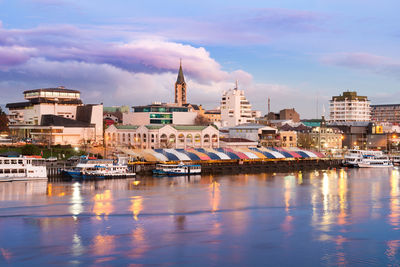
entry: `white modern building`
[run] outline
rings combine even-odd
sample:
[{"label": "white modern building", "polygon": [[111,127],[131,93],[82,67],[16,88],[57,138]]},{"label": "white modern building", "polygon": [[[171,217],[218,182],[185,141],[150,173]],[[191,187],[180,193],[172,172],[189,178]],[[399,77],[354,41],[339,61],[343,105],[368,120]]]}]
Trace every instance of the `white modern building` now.
[{"label": "white modern building", "polygon": [[133,112],[123,113],[123,125],[146,125],[157,124],[190,125],[194,124],[198,113],[190,110],[190,107],[178,106],[171,104],[158,103],[154,103],[147,106],[137,106],[133,107]]},{"label": "white modern building", "polygon": [[98,143],[102,142],[103,136],[103,105],[84,105],[80,98],[80,92],[76,90],[66,89],[62,87],[56,88],[49,88],[30,90],[24,92],[26,102],[10,103],[6,105],[9,110],[10,129],[13,135],[23,138],[31,138],[44,143],[79,146],[85,143]]},{"label": "white modern building", "polygon": [[149,149],[172,148],[176,149],[199,148],[219,148],[219,132],[215,127],[211,126],[185,125],[163,125],[159,124],[157,125],[110,125],[105,131],[105,141],[107,147],[122,147],[140,149]]},{"label": "white modern building", "polygon": [[347,91],[341,95],[332,97],[332,100],[330,100],[330,122],[347,122],[366,121],[370,121],[371,117],[371,113],[370,102],[366,96],[358,96],[356,92],[351,92]]},{"label": "white modern building", "polygon": [[221,111],[221,127],[233,127],[240,124],[250,123],[254,123],[256,116],[260,116],[261,114],[260,112],[252,111],[251,105],[247,99],[244,94],[244,90],[239,90],[236,82],[236,87],[225,92],[223,92],[220,109]]}]

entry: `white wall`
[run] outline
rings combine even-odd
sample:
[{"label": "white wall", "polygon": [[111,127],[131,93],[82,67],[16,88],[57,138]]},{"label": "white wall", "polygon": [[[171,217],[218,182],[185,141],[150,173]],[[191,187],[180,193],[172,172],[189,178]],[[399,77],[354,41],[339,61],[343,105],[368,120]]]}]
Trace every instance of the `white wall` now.
[{"label": "white wall", "polygon": [[130,112],[128,113],[123,113],[123,125],[146,125],[150,124],[150,113],[144,112]]},{"label": "white wall", "polygon": [[195,123],[195,119],[197,116],[198,115],[197,112],[173,112],[173,124],[180,125],[192,125]]}]

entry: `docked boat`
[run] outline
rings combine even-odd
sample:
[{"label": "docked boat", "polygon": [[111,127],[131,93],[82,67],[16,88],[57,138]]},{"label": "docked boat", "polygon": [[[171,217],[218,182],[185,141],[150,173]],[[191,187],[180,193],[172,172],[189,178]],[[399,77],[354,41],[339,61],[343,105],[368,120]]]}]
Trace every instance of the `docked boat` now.
[{"label": "docked boat", "polygon": [[350,150],[345,154],[344,158],[343,165],[349,167],[358,167],[358,164],[361,163],[365,155],[378,157],[383,156],[383,155],[382,151],[364,150],[356,150],[352,149],[354,150]]},{"label": "docked boat", "polygon": [[394,155],[390,157],[391,161],[392,161],[393,165],[398,166],[400,165],[400,155]]},{"label": "docked boat", "polygon": [[64,169],[62,172],[63,176],[69,177],[75,179],[81,179],[100,178],[127,178],[134,177],[135,173],[129,172],[127,164],[122,164],[118,161],[115,161],[111,159],[91,159],[87,157],[82,157],[78,164],[74,167],[70,169]]},{"label": "docked boat", "polygon": [[47,180],[47,173],[46,166],[38,166],[33,164],[38,163],[38,160],[28,157],[0,157],[0,181],[7,181],[5,182],[14,181],[37,180]]},{"label": "docked boat", "polygon": [[393,167],[393,164],[389,157],[385,156],[378,156],[368,155],[364,155],[360,162],[358,163],[358,167],[363,168],[384,168]]},{"label": "docked boat", "polygon": [[201,174],[201,165],[193,165],[180,163],[178,164],[158,164],[156,165],[156,169],[152,170],[154,175],[164,176],[168,176],[189,175],[197,175]]},{"label": "docked boat", "polygon": [[132,178],[136,176],[136,173],[130,172],[128,172],[128,167],[125,165],[116,165],[109,167],[99,165],[94,167],[95,168],[91,170],[87,170],[82,173],[82,178],[85,179],[101,179],[120,178]]}]

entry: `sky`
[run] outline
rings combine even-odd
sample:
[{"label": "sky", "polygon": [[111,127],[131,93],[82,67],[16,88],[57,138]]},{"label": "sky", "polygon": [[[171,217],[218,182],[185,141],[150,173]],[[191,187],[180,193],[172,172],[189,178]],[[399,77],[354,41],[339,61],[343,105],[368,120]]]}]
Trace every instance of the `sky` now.
[{"label": "sky", "polygon": [[267,112],[267,98],[271,98],[271,110],[276,112],[285,108],[295,108],[303,118],[314,118],[329,110],[329,98],[348,90],[356,91],[361,95],[367,95],[373,104],[400,103],[400,23],[398,19],[399,1],[351,0],[267,0],[193,1],[171,0],[167,1],[87,0],[0,0],[0,104],[23,101],[22,91],[31,89],[63,86],[81,91],[84,103],[102,103],[106,106],[121,105],[145,105],[154,102],[173,102],[174,87],[181,58],[188,89],[188,99],[190,103],[201,104],[208,109],[216,108],[219,104],[223,91],[233,88],[236,80],[255,109],[261,110],[263,114]]}]

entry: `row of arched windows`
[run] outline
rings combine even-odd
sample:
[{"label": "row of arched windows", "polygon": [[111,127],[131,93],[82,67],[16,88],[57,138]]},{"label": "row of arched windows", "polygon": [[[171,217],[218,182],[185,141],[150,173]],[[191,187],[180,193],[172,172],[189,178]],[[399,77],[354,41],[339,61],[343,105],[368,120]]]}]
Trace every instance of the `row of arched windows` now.
[{"label": "row of arched windows", "polygon": [[[168,134],[162,134],[159,139],[159,134],[150,134],[150,143],[158,143],[166,145],[172,145],[177,144],[181,146],[183,145],[192,146],[194,145],[199,146],[203,143],[206,146],[212,143],[214,147],[218,142],[218,135],[216,134],[212,135],[206,134],[202,136],[199,134],[185,134],[181,133],[177,136],[174,134],[166,135]],[[119,144],[123,145],[136,144],[148,143],[148,134],[144,133],[143,134],[137,133],[107,133],[106,139],[108,143]]]}]

